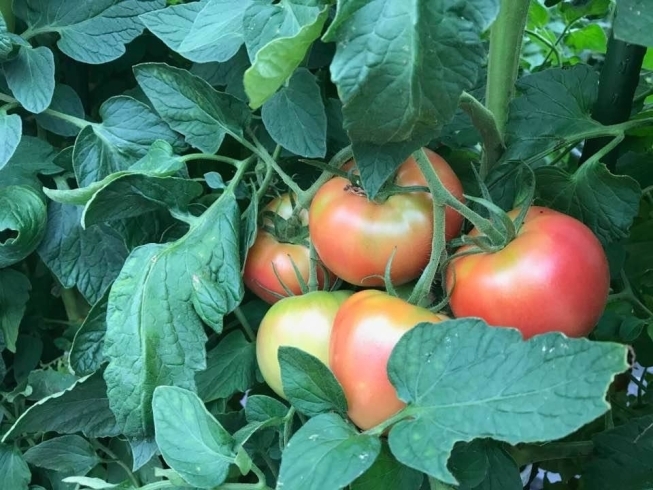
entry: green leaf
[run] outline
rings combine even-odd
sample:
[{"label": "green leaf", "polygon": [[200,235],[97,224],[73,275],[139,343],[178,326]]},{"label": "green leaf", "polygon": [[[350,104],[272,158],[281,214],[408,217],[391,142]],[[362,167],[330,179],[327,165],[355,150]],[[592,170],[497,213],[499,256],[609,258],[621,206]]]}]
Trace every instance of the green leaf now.
[{"label": "green leaf", "polygon": [[367,143],[360,143],[354,142],[352,145],[356,165],[359,170],[363,187],[369,198],[373,199],[384,184],[388,179],[407,158],[415,151],[427,144],[432,134],[420,139],[397,143],[389,143],[382,146],[378,146]]},{"label": "green leaf", "polygon": [[219,149],[226,134],[228,134],[240,139],[249,120],[250,112],[244,102],[230,95],[214,90],[207,82],[185,70],[160,63],[147,63],[134,66],[134,72],[138,83],[162,118],[175,130],[184,135],[188,143],[203,152],[214,153]]},{"label": "green leaf", "polygon": [[146,105],[130,97],[118,96],[106,100],[101,106],[99,112],[103,122],[90,124],[81,131],[76,140],[73,158],[75,175],[80,186],[87,186],[115,172],[127,169],[147,154],[152,144],[159,140],[164,140],[180,150],[183,146],[180,137]]},{"label": "green leaf", "polygon": [[253,65],[246,70],[244,77],[244,88],[253,109],[261,107],[290,77],[305,57],[312,44],[320,35],[329,12],[329,8],[320,6],[317,1],[284,0],[277,4],[255,3],[248,8],[243,20],[248,51]]},{"label": "green leaf", "polygon": [[35,48],[21,46],[16,57],[2,64],[7,84],[14,96],[23,107],[30,112],[38,114],[45,110],[51,103],[55,87],[55,81],[54,77],[55,67],[53,53],[49,48],[42,46]]},{"label": "green leaf", "polygon": [[309,416],[314,416],[328,411],[335,410],[342,414],[347,414],[347,403],[342,388],[329,368],[320,360],[304,351],[294,347],[283,346],[278,349],[278,356],[284,393],[288,399],[299,411]]},{"label": "green leaf", "polygon": [[185,211],[193,200],[202,194],[203,190],[201,183],[187,179],[168,177],[161,177],[139,174],[128,174],[119,177],[100,188],[86,204],[81,217],[81,225],[85,228],[106,222],[135,217],[159,209],[167,209],[177,211]]},{"label": "green leaf", "polygon": [[210,280],[206,275],[195,274],[192,278],[193,291],[192,296],[192,300],[196,313],[201,317],[202,321],[212,328],[218,334],[222,333],[224,315],[234,310],[239,303],[241,299],[240,295],[233,295],[231,290],[226,290]]},{"label": "green leaf", "polygon": [[16,342],[18,337],[19,327],[25,311],[31,288],[30,280],[21,273],[12,269],[0,269],[0,332],[2,333],[3,343],[9,351],[16,353]]},{"label": "green leaf", "polygon": [[103,349],[106,330],[106,319],[108,298],[107,294],[94,304],[78,331],[76,332],[69,355],[69,361],[70,367],[75,374],[79,376],[89,375],[98,370],[104,361]]},{"label": "green leaf", "polygon": [[235,462],[235,441],[219,422],[208,412],[199,398],[193,392],[170,386],[160,386],[155,390],[152,404],[156,434],[156,441],[167,464],[178,473],[191,485],[202,488],[211,488],[222,484],[227,478],[230,465]]},{"label": "green leaf", "polygon": [[607,49],[607,37],[603,28],[597,24],[589,24],[579,29],[571,31],[565,38],[565,43],[579,53],[584,50],[590,50],[599,53],[605,53]]},{"label": "green leaf", "polygon": [[559,9],[565,21],[569,24],[575,22],[583,17],[598,16],[603,16],[608,13],[612,5],[612,0],[591,0],[589,1],[566,1],[560,4]]},{"label": "green leaf", "polygon": [[54,164],[54,160],[56,153],[53,147],[42,139],[26,135],[23,135],[18,146],[9,161],[4,167],[0,168],[0,189],[14,185],[27,185],[38,191],[42,189],[42,185],[36,174],[50,175],[59,173],[63,170]]},{"label": "green leaf", "polygon": [[151,400],[154,389],[160,385],[172,385],[195,390],[194,374],[206,368],[205,350],[206,334],[190,300],[192,293],[192,275],[200,273],[210,273],[210,279],[228,289],[230,295],[242,297],[244,290],[240,274],[240,262],[238,246],[238,226],[240,217],[237,203],[232,193],[224,193],[201,217],[197,218],[186,235],[174,242],[163,244],[149,244],[135,249],[128,258],[110,292],[107,317],[107,330],[104,353],[110,362],[104,374],[113,411],[124,434],[132,436],[145,436],[152,433]]},{"label": "green leaf", "polygon": [[277,399],[264,395],[253,395],[248,397],[245,406],[245,412],[247,421],[251,423],[258,422],[262,422],[274,418],[281,418],[286,416],[289,410],[287,406]]},{"label": "green leaf", "polygon": [[448,467],[452,473],[459,482],[462,489],[471,488],[475,488],[482,484],[486,479],[490,470],[487,448],[483,440],[477,439],[469,443],[456,443],[448,461]]},{"label": "green leaf", "polygon": [[394,458],[387,445],[383,444],[379,455],[372,466],[361,476],[350,485],[351,490],[419,490],[422,486],[424,478],[423,473],[419,472],[400,463]]},{"label": "green leaf", "polygon": [[37,193],[28,186],[11,186],[0,189],[0,269],[16,263],[24,259],[35,250],[45,233],[47,214],[45,204]]},{"label": "green leaf", "polygon": [[[571,339],[559,333],[544,334],[523,342],[519,331],[511,328],[493,327],[478,319],[446,320],[438,324],[421,323],[404,335],[396,345],[389,359],[388,373],[400,399],[408,403],[405,419],[392,426],[389,437],[390,448],[399,461],[449,484],[458,483],[446,465],[455,443],[483,437],[515,444],[563,438],[610,409],[604,397],[614,376],[627,368],[626,347],[618,344],[592,342],[586,339]],[[572,377],[565,374],[573,371],[576,375]]]},{"label": "green leaf", "polygon": [[27,396],[27,400],[37,401],[43,398],[48,397],[65,390],[69,388],[77,381],[77,377],[67,372],[62,372],[51,369],[38,369],[29,373],[27,383],[31,390],[31,394]]},{"label": "green leaf", "polygon": [[506,151],[503,157],[505,161],[534,159],[538,156],[543,156],[569,143],[582,140],[588,135],[603,127],[591,118],[591,111],[598,95],[598,75],[590,66],[578,64],[568,69],[549,69],[518,79],[516,86],[521,95],[512,100],[506,128]]},{"label": "green leaf", "polygon": [[276,488],[287,490],[304,490],[339,489],[347,486],[371,467],[381,450],[381,442],[377,437],[359,433],[354,427],[348,424],[339,416],[331,413],[314,416],[295,433],[284,450]]},{"label": "green leaf", "polygon": [[28,24],[29,28],[24,36],[38,33],[55,32],[60,36],[57,45],[61,51],[70,57],[83,63],[96,64],[106,63],[118,58],[125,53],[125,45],[142,33],[144,27],[137,17],[141,14],[165,6],[165,0],[107,0],[78,3],[71,3],[66,0],[28,0],[23,2],[17,2],[14,8],[14,13]]},{"label": "green leaf", "polygon": [[47,440],[28,449],[24,455],[26,461],[31,465],[58,471],[84,475],[94,467],[101,462],[94,449],[87,440],[77,435],[66,435]]},{"label": "green leaf", "polygon": [[26,410],[3,436],[2,442],[6,442],[24,434],[31,434],[45,432],[56,432],[62,434],[72,434],[81,432],[85,436],[90,438],[111,437],[118,435],[120,431],[116,424],[115,418],[109,407],[106,391],[106,385],[99,371],[91,376],[80,379],[68,389],[39,401]]},{"label": "green leaf", "polygon": [[254,385],[256,378],[256,347],[254,343],[247,340],[241,331],[237,330],[226,335],[215,348],[208,352],[206,369],[197,373],[195,377],[198,393],[205,402],[228,398],[237,393],[242,393]]},{"label": "green leaf", "polygon": [[618,0],[616,15],[614,22],[614,36],[618,39],[632,44],[653,47],[653,33],[650,26],[653,25],[653,13],[647,0]]},{"label": "green leaf", "polygon": [[[52,100],[48,108],[55,111],[84,120],[85,116],[84,107],[77,93],[70,86],[62,84],[57,84],[55,88]],[[77,136],[81,128],[58,117],[53,116],[46,113],[41,113],[36,116],[36,120],[39,125],[45,129],[59,135],[67,137]]]},{"label": "green leaf", "polygon": [[485,60],[485,53],[480,34],[491,25],[499,10],[499,2],[495,0],[477,0],[462,2],[447,0],[436,2],[425,0],[408,0],[400,2],[389,0],[338,0],[337,15],[323,39],[337,42],[336,54],[331,65],[331,75],[343,103],[344,125],[352,141],[381,145],[406,141],[428,133],[432,135],[452,118],[458,106],[458,101],[462,92],[474,86],[481,66]]},{"label": "green leaf", "polygon": [[115,230],[105,225],[94,226],[83,229],[80,224],[83,208],[51,202],[48,206],[48,225],[44,236],[37,250],[40,257],[65,288],[77,287],[88,302],[93,305],[101,299],[118,275],[129,253],[122,236]]},{"label": "green leaf", "polygon": [[109,483],[99,478],[85,477],[73,476],[75,477],[67,477],[62,480],[64,483],[77,484],[83,486],[84,489],[88,488],[94,490],[128,490],[129,487],[127,487],[123,484],[115,484]]},{"label": "green leaf", "polygon": [[273,95],[262,107],[261,114],[263,122],[268,132],[275,142],[295,154],[309,158],[323,158],[326,154],[327,121],[325,108],[321,93],[315,77],[311,72],[303,68],[297,70],[286,85]]},{"label": "green leaf", "polygon": [[196,64],[192,66],[190,72],[205,80],[212,86],[222,86],[227,94],[230,94],[243,101],[247,101],[247,97],[244,90],[243,79],[244,73],[251,65],[245,48],[241,47],[237,54],[228,61],[220,63],[215,62]]},{"label": "green leaf", "polygon": [[485,440],[483,444],[488,463],[488,473],[480,484],[471,488],[475,490],[493,490],[497,489],[504,490],[522,490],[524,486],[520,474],[519,468],[510,455],[501,447],[492,441]]},{"label": "green leaf", "polygon": [[233,57],[244,42],[243,33],[243,15],[246,9],[252,4],[252,0],[247,0],[235,2],[231,0],[203,0],[198,2],[177,5],[141,15],[141,19],[145,26],[170,48],[189,60],[196,62],[224,62]]},{"label": "green leaf", "polygon": [[15,447],[4,444],[0,444],[0,480],[6,488],[14,490],[28,490],[28,485],[31,479],[31,474],[28,466],[19,450]]},{"label": "green leaf", "polygon": [[638,490],[653,487],[653,421],[653,416],[648,416],[631,419],[626,424],[598,434],[594,436],[595,449],[594,454],[584,469],[582,478],[586,488],[594,490],[611,490],[617,488],[621,490]]},{"label": "green leaf", "polygon": [[8,115],[5,113],[0,112],[0,170],[5,166],[16,150],[20,142],[22,134],[22,121],[19,115],[14,114]]},{"label": "green leaf", "polygon": [[613,175],[604,164],[597,162],[588,162],[580,166],[572,175],[558,167],[551,166],[541,167],[535,170],[538,200],[550,207],[575,217],[588,225],[604,244],[616,241],[627,236],[630,227],[638,211],[641,191],[638,183],[630,177]]}]

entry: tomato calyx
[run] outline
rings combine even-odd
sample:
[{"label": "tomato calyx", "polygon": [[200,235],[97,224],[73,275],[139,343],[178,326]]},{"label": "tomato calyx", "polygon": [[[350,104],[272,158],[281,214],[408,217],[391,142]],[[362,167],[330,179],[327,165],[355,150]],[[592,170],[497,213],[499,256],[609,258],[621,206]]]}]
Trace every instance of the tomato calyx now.
[{"label": "tomato calyx", "polygon": [[264,211],[261,215],[264,220],[260,227],[264,231],[273,236],[278,242],[309,246],[309,239],[308,227],[302,223],[300,218],[296,216],[292,216],[286,219],[271,211]]}]

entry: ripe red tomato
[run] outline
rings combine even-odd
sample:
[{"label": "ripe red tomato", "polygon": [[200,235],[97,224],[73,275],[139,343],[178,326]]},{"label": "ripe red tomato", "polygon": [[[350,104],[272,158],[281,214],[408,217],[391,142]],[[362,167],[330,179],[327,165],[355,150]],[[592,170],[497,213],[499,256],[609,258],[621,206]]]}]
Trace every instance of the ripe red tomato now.
[{"label": "ripe red tomato", "polygon": [[[455,317],[480,317],[490,325],[514,327],[520,330],[524,338],[552,331],[560,331],[570,337],[583,337],[593,329],[602,313],[607,300],[610,278],[607,258],[599,241],[589,228],[575,218],[544,207],[532,206],[516,238],[500,251],[462,256],[454,260],[447,269],[447,289],[451,291],[450,305]],[[520,210],[513,210],[508,214],[514,219]]]},{"label": "ripe red tomato", "polygon": [[395,389],[388,379],[387,370],[387,363],[393,348],[405,332],[422,322],[439,322],[448,318],[444,315],[437,314],[377,290],[366,290],[356,293],[344,302],[338,311],[334,321],[331,335],[329,363],[332,371],[342,386],[348,403],[348,415],[359,428],[366,430],[379,424],[403,408],[405,404],[399,400]]},{"label": "ripe red tomato", "polygon": [[328,366],[329,358],[329,342],[334,316],[341,305],[353,292],[341,290],[334,292],[317,291],[308,293],[304,295],[284,298],[273,305],[266,314],[261,323],[257,334],[256,347],[258,365],[265,381],[278,395],[285,398],[282,387],[280,368],[277,355],[279,347],[284,346],[296,347],[316,357]]},{"label": "ripe red tomato", "polygon": [[[304,244],[282,242],[272,234],[259,227],[255,242],[248,252],[243,273],[244,284],[259,297],[270,304],[277,302],[281,298],[275,295],[288,296],[281,283],[275,274],[275,268],[279,277],[292,293],[296,295],[301,294],[301,287],[293,263],[297,268],[305,282],[308,282],[310,267],[310,252],[308,247]],[[292,215],[292,203],[289,194],[284,194],[270,202],[264,209],[271,211],[286,219]],[[337,278],[321,264],[317,268],[317,276],[319,288],[324,288],[328,276],[328,284],[332,286]],[[308,212],[303,210],[300,216],[302,222],[305,226],[308,221]],[[266,224],[272,224],[267,219]]]},{"label": "ripe red tomato", "polygon": [[[353,188],[347,178],[335,177],[319,189],[309,209],[309,229],[311,239],[323,263],[338,276],[352,284],[370,287],[382,286],[385,269],[395,247],[390,279],[394,285],[400,285],[417,278],[429,261],[433,229],[433,215],[431,194],[424,192],[415,192],[393,195],[382,203],[371,201],[361,193],[360,189]],[[463,191],[461,183],[447,162],[434,152],[425,149],[433,167],[444,185],[453,195],[462,201]],[[426,182],[412,155],[398,169],[394,183],[400,186],[426,186]],[[452,209],[446,208],[446,239],[451,239],[459,233],[463,218]]]}]

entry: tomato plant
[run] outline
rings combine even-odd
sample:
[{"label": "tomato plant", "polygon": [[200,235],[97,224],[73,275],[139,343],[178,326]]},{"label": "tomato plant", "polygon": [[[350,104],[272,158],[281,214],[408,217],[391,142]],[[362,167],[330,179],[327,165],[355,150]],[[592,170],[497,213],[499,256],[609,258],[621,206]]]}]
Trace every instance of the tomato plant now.
[{"label": "tomato plant", "polygon": [[[653,171],[653,11],[645,0],[432,0],[428,1],[282,0],[0,0],[0,177],[0,487],[15,490],[165,489],[246,490],[439,490],[500,488],[510,490],[639,490],[650,487],[653,410],[650,369],[653,365]],[[522,226],[520,209],[533,209]]]},{"label": "tomato plant", "polygon": [[335,316],[331,335],[329,365],[343,388],[349,407],[348,415],[355,424],[362,429],[369,429],[383,422],[404,407],[387,375],[387,364],[392,350],[404,333],[419,323],[426,322],[437,323],[448,317],[410,304],[403,300],[375,290],[365,290],[355,294],[344,302]]},{"label": "tomato plant", "polygon": [[[453,260],[447,271],[447,287],[450,293],[450,305],[455,317],[481,317],[491,325],[517,327],[525,338],[552,331],[560,331],[571,337],[580,337],[589,334],[598,322],[607,301],[610,282],[608,261],[600,242],[588,227],[578,220],[550,209],[536,206],[529,209],[516,238],[500,251],[489,253],[482,252],[462,256]],[[475,246],[469,245],[456,251],[462,255]],[[512,218],[516,218],[520,209],[508,213]]]},{"label": "tomato plant", "polygon": [[[310,255],[306,234],[301,232],[301,228],[292,231],[290,226],[284,227],[283,231],[287,235],[283,241],[275,236],[274,221],[269,219],[264,219],[266,227],[259,229],[255,242],[249,250],[243,273],[243,280],[245,285],[261,298],[269,303],[273,303],[290,293],[297,295],[302,293],[302,285],[309,282],[311,264]],[[272,212],[284,220],[290,220],[293,215],[292,199],[289,193],[274,199],[265,207],[264,211]],[[318,287],[322,289],[326,285],[333,285],[336,279],[322,264],[314,264]],[[297,226],[304,227],[308,220],[308,213],[304,209],[298,217]],[[281,221],[285,226],[288,222]]]},{"label": "tomato plant", "polygon": [[294,297],[284,298],[270,308],[261,322],[257,335],[256,347],[258,365],[265,381],[277,394],[284,397],[278,356],[278,349],[282,346],[296,347],[312,355],[322,361],[327,366],[329,362],[329,348],[330,336],[334,318],[339,307],[352,293],[344,290],[332,292],[317,291]]},{"label": "tomato plant", "polygon": [[[392,194],[382,202],[376,202],[367,198],[360,188],[355,188],[346,178],[334,177],[320,188],[313,200],[310,209],[310,236],[321,259],[334,273],[349,283],[371,287],[383,285],[385,268],[392,257],[391,283],[400,285],[417,278],[428,262],[431,254],[431,238],[433,234],[433,214],[430,196],[423,192],[411,192]],[[462,199],[462,186],[458,178],[446,161],[435,152],[426,149],[430,162],[444,185],[455,197]],[[426,181],[412,156],[399,166],[394,182],[398,187],[425,187]],[[451,208],[447,208],[445,228],[447,240],[458,234],[463,218]]]}]

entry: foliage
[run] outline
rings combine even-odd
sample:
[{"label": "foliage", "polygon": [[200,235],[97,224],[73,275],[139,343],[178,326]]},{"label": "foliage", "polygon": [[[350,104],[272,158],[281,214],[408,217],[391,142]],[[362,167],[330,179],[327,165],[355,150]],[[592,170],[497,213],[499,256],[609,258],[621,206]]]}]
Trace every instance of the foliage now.
[{"label": "foliage", "polygon": [[[653,486],[650,443],[653,407],[647,368],[653,365],[653,42],[651,9],[645,0],[532,0],[428,0],[173,0],[0,0],[0,482],[13,490],[133,489],[312,490],[528,488],[538,471],[556,473],[562,481],[549,488],[641,490]],[[406,407],[382,424],[361,432],[346,416],[347,402],[339,382],[321,362],[298,348],[282,347],[278,357],[288,400],[278,396],[263,382],[256,358],[256,331],[269,306],[243,285],[243,270],[266,204],[288,191],[297,198],[289,221],[275,220],[279,232],[291,243],[311,244],[293,225],[321,186],[337,173],[369,198],[381,201],[400,191],[392,179],[400,165],[424,146],[439,153],[453,167],[465,187],[467,207],[447,200],[437,177],[425,175],[436,214],[453,205],[466,217],[463,233],[480,224],[491,240],[511,233],[500,213],[532,201],[566,213],[585,223],[601,241],[610,263],[611,293],[601,320],[588,338],[569,338],[555,331],[524,341],[517,331],[467,317],[417,325],[399,339],[388,361],[388,377]],[[649,48],[628,99],[628,120],[609,122],[596,117],[601,84],[621,76],[608,53],[620,41]],[[449,314],[439,260],[446,256],[444,230],[434,229],[431,262],[405,295],[386,280],[387,292]],[[588,142],[604,142],[595,154],[581,154]],[[314,269],[301,290],[317,289]],[[353,155],[358,174],[340,169]],[[355,289],[339,280],[329,288]]]}]

